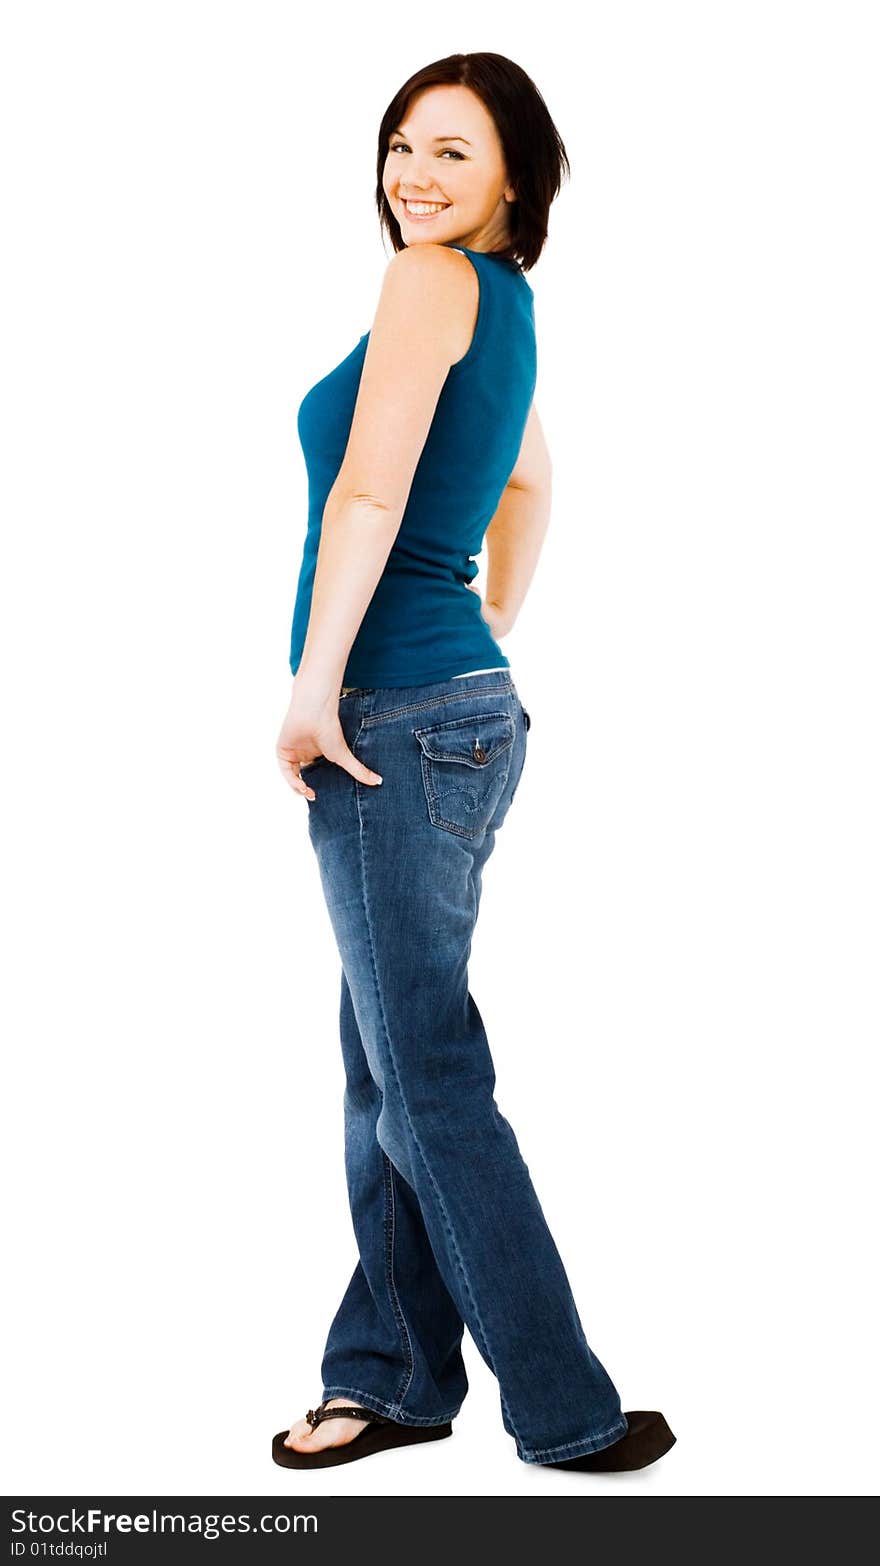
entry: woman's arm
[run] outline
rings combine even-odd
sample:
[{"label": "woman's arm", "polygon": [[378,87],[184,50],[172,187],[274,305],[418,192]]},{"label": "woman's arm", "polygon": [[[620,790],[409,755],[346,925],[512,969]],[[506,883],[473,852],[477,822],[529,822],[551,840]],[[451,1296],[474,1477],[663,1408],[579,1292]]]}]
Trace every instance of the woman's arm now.
[{"label": "woman's arm", "polygon": [[496,638],[506,635],[513,626],[531,583],[549,524],[552,498],[552,469],[549,453],[534,402],[528,416],[518,458],[487,531],[488,565],[482,614]]},{"label": "woman's arm", "polygon": [[360,782],[377,783],[382,779],[356,759],[345,742],[338,715],[338,696],[350,650],[379,580],[403,517],[411,485],[450,366],[465,354],[472,338],[478,306],[478,279],[471,263],[457,250],[429,243],[399,251],[388,264],[367,348],[345,455],[324,509],[307,633],[291,699],[276,749],[283,775],[294,790],[314,799],[314,792],[299,780],[299,768],[320,754],[346,769]]}]

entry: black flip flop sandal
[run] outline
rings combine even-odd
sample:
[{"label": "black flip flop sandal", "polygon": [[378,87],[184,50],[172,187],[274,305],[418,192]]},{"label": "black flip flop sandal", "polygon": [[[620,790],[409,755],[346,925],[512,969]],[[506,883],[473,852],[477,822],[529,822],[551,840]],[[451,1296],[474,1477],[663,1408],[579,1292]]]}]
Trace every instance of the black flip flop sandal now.
[{"label": "black flip flop sandal", "polygon": [[620,1439],[601,1449],[574,1458],[545,1465],[568,1470],[602,1472],[616,1472],[636,1470],[647,1466],[666,1453],[677,1440],[663,1414],[657,1411],[626,1411],[629,1429]]},{"label": "black flip flop sandal", "polygon": [[436,1425],[416,1426],[403,1424],[371,1410],[355,1406],[338,1406],[326,1408],[326,1398],[316,1409],[307,1411],[306,1418],[313,1429],[324,1419],[338,1417],[358,1418],[365,1421],[366,1428],[350,1441],[337,1446],[329,1446],[313,1453],[302,1452],[284,1445],[290,1429],[278,1433],[273,1437],[272,1454],[274,1462],[283,1467],[294,1469],[309,1469],[340,1465],[385,1450],[447,1437],[452,1434],[452,1424],[448,1422]]}]

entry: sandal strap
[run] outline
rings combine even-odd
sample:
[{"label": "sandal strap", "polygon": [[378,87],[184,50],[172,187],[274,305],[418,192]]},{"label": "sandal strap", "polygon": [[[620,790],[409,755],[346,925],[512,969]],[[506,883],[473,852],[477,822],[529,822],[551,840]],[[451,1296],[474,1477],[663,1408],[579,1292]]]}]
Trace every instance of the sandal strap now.
[{"label": "sandal strap", "polygon": [[365,1408],[354,1406],[335,1406],[331,1408],[326,1407],[327,1400],[323,1400],[315,1410],[309,1409],[305,1417],[313,1430],[322,1420],[339,1417],[357,1418],[367,1422],[385,1423],[390,1424],[395,1422],[381,1414]]}]

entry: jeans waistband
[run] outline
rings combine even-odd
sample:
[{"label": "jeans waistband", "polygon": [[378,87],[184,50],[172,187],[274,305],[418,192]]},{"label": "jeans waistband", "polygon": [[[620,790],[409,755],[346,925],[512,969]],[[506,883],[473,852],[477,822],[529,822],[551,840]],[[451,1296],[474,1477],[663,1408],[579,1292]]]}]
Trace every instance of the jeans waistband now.
[{"label": "jeans waistband", "polygon": [[436,699],[448,693],[458,696],[464,695],[470,690],[508,692],[515,688],[511,671],[508,667],[495,671],[452,677],[445,680],[418,685],[387,687],[359,687],[345,686],[341,688],[340,697],[360,696],[367,699],[367,705],[371,713],[378,713],[401,706]]}]

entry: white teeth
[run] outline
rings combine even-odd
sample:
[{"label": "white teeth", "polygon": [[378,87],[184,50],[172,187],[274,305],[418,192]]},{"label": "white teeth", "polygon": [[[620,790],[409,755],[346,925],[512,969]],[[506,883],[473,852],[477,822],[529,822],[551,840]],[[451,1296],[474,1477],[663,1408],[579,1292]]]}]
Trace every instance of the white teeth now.
[{"label": "white teeth", "polygon": [[406,200],[405,204],[406,208],[415,215],[428,215],[445,209],[447,203],[414,203]]}]

